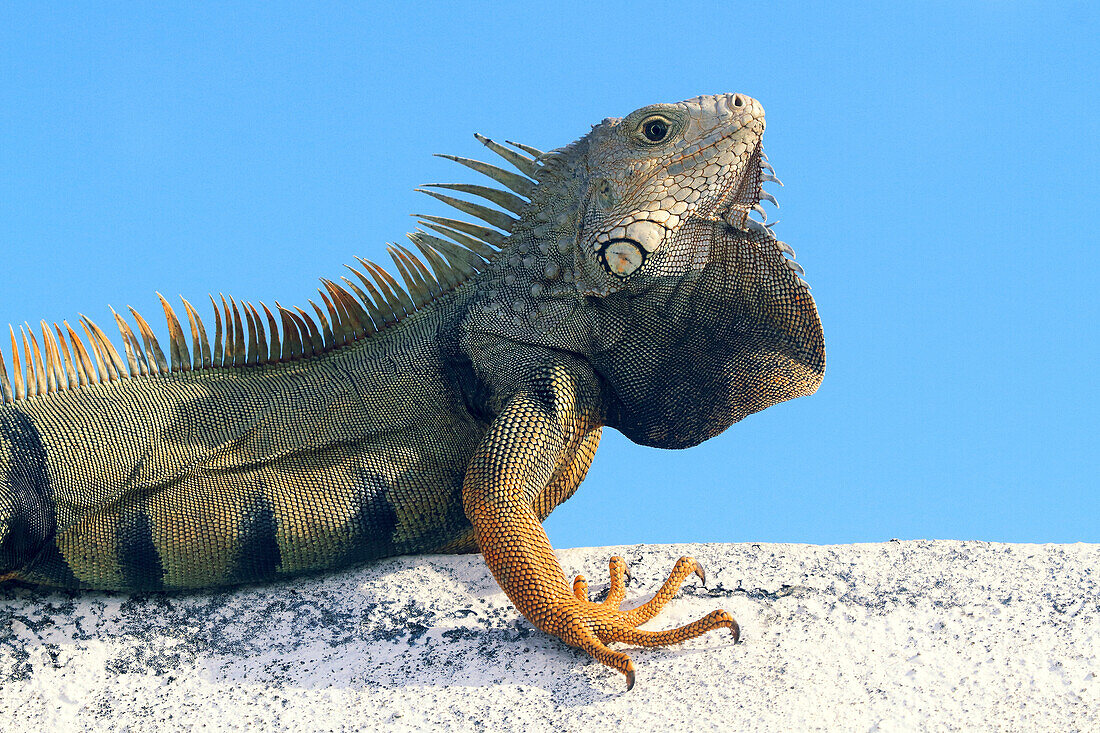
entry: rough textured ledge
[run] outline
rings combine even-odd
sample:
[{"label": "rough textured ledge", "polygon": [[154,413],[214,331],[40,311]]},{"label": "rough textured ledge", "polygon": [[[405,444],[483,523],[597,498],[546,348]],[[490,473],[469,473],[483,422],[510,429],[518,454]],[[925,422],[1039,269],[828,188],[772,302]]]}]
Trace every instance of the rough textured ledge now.
[{"label": "rough textured ledge", "polygon": [[630,651],[639,670],[637,688],[625,694],[623,678],[534,629],[514,612],[477,556],[401,557],[352,572],[265,587],[191,596],[83,594],[0,587],[0,727],[11,730],[221,728],[250,725],[297,730],[384,729],[533,730],[630,729],[753,730],[1100,730],[1100,545],[1012,545],[942,540],[837,546],[755,544],[651,546],[566,550],[559,553],[567,572],[584,572],[595,594],[607,588],[606,558],[622,553],[633,571],[628,607],[650,597],[680,554],[696,555],[708,569],[708,589],[693,579],[649,629],[686,622],[720,606],[732,612],[743,628],[742,644],[719,632],[674,648]]}]

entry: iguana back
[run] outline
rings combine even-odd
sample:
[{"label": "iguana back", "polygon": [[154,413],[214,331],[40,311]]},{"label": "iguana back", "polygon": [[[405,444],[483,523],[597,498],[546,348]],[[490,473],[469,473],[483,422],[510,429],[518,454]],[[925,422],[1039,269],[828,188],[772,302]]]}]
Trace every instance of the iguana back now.
[{"label": "iguana back", "polygon": [[487,423],[472,416],[450,368],[441,329],[447,308],[436,307],[416,315],[414,323],[320,355],[263,365],[202,369],[117,380],[23,400],[0,415],[0,472],[24,496],[37,495],[40,516],[32,520],[37,526],[55,525],[54,541],[18,577],[49,584],[125,590],[172,589],[257,581],[393,555],[444,550],[470,534],[460,501],[464,469]]}]

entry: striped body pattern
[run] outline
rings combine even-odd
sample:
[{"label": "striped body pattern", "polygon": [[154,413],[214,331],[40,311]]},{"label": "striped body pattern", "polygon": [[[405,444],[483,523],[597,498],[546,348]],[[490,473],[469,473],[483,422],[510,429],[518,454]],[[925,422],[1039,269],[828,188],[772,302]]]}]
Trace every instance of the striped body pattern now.
[{"label": "striped body pattern", "polygon": [[540,522],[582,483],[604,427],[613,427],[640,444],[672,448],[695,445],[770,404],[814,392],[824,373],[824,346],[815,306],[790,248],[751,213],[763,216],[764,183],[778,182],[762,150],[763,108],[749,96],[725,94],[645,107],[622,119],[609,118],[576,142],[551,152],[477,136],[507,167],[445,155],[497,184],[434,184],[419,190],[481,222],[425,214],[407,246],[387,248],[403,283],[375,263],[360,259],[341,280],[322,279],[317,301],[299,309],[211,297],[212,318],[184,299],[180,311],[161,296],[169,336],[162,344],[139,312],[112,313],[117,338],[90,319],[9,329],[11,371],[0,348],[0,578],[65,587],[136,591],[190,589],[261,581],[410,553],[479,551],[519,611],[534,623],[634,680],[633,663],[609,642],[661,645],[737,624],[723,610],[671,632],[640,632],[690,573],[705,577],[697,563],[685,557],[652,602],[622,613],[625,562],[611,559],[612,591],[603,603],[590,603],[584,578],[567,583]]}]

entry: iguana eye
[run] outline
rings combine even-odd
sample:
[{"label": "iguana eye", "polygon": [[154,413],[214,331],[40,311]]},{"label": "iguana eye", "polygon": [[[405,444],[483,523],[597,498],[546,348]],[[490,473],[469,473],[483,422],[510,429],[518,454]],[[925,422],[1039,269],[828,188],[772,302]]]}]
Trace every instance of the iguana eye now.
[{"label": "iguana eye", "polygon": [[642,126],[642,133],[648,141],[655,143],[663,141],[667,136],[669,132],[669,124],[665,119],[657,117],[658,118],[652,118],[644,122]]}]

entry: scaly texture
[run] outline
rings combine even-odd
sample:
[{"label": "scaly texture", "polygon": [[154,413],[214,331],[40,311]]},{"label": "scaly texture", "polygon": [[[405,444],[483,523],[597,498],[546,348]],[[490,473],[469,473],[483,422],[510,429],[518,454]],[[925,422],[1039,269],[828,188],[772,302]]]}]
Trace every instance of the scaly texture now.
[{"label": "scaly texture", "polygon": [[[259,581],[405,553],[479,550],[508,597],[531,622],[635,680],[632,661],[609,642],[662,645],[737,624],[723,610],[670,632],[645,632],[635,627],[655,616],[699,563],[683,557],[653,601],[622,613],[626,563],[611,559],[612,590],[604,603],[590,603],[583,577],[569,586],[540,522],[578,488],[593,458],[602,427],[612,426],[643,445],[673,448],[698,444],[754,411],[816,390],[824,370],[824,347],[816,310],[791,249],[749,213],[760,212],[761,184],[776,180],[762,152],[763,110],[754,99],[732,93],[646,107],[622,119],[607,119],[578,141],[547,154],[525,145],[477,138],[519,172],[447,155],[504,187],[435,183],[423,191],[486,224],[426,214],[410,240],[424,260],[397,244],[387,248],[405,284],[365,259],[341,285],[326,279],[309,310],[214,298],[213,339],[193,304],[184,300],[185,321],[161,298],[170,336],[165,349],[140,314],[129,309],[136,329],[115,312],[122,350],[90,319],[81,315],[79,329],[41,323],[41,343],[30,325],[11,331],[12,379],[0,358],[0,569],[2,577],[58,586],[126,590],[180,589]],[[450,194],[479,196],[491,207]]]}]

